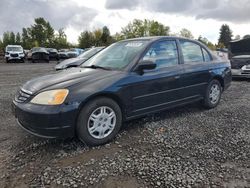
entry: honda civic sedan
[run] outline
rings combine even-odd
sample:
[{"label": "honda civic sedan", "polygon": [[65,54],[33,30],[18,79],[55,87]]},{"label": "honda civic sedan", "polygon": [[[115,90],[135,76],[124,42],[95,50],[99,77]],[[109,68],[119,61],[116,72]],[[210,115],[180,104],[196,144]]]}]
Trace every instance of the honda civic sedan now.
[{"label": "honda civic sedan", "polygon": [[107,143],[115,137],[124,122],[149,114],[194,102],[201,101],[204,106],[209,109],[215,108],[219,104],[222,94],[230,85],[232,77],[231,72],[230,63],[213,56],[207,47],[196,41],[183,38],[169,37],[148,37],[121,41],[113,44],[88,60],[80,67],[71,69],[61,72],[36,78],[29,81],[22,86],[16,95],[13,104],[13,111],[20,126],[29,132],[35,135],[48,138],[64,138],[77,136],[80,140],[88,145],[94,146]]}]

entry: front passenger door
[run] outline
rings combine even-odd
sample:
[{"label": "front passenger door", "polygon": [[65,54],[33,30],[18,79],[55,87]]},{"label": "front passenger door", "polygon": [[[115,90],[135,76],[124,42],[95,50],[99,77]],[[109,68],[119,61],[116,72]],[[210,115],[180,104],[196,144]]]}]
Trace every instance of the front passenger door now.
[{"label": "front passenger door", "polygon": [[177,103],[181,98],[178,91],[180,86],[180,78],[183,72],[183,68],[179,63],[179,55],[176,42],[175,40],[156,41],[145,54],[142,60],[149,60],[155,62],[157,66],[156,69],[144,71],[144,74],[141,75],[133,72],[131,76],[133,81],[130,86],[132,98],[132,112],[131,116],[135,116],[146,113],[160,110],[171,106]]}]

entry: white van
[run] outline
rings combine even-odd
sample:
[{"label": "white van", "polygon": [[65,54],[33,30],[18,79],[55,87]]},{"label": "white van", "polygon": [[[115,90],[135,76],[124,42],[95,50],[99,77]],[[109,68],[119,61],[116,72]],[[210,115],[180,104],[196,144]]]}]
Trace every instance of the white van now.
[{"label": "white van", "polygon": [[19,45],[8,45],[7,47],[6,45],[5,54],[5,58],[7,63],[13,60],[14,62],[14,60],[17,61],[17,60],[23,62],[24,62],[25,55],[24,52],[23,47]]}]

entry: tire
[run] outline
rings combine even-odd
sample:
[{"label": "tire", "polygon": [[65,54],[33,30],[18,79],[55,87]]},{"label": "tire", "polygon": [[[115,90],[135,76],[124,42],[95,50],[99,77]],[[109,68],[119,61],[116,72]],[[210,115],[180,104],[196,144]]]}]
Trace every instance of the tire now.
[{"label": "tire", "polygon": [[204,107],[208,109],[211,109],[217,107],[220,102],[222,92],[222,88],[221,83],[217,80],[212,80],[209,84],[206,90],[205,97],[204,101],[203,102]]},{"label": "tire", "polygon": [[[111,99],[104,97],[99,97],[87,103],[82,109],[77,120],[76,133],[79,139],[80,140],[87,145],[92,146],[102,145],[112,140],[116,136],[120,129],[122,125],[122,115],[121,110],[119,106],[116,102]],[[112,118],[107,117],[112,115]],[[96,118],[89,118],[93,116]],[[90,133],[91,131],[92,129],[92,133]]]}]

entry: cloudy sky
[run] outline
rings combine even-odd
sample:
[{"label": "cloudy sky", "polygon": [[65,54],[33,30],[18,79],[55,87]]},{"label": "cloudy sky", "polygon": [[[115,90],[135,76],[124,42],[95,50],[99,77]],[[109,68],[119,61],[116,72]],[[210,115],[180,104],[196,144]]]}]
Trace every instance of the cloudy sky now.
[{"label": "cloudy sky", "polygon": [[239,35],[243,36],[250,33],[250,0],[0,0],[0,37],[4,31],[21,31],[22,27],[27,27],[31,25],[35,17],[43,17],[50,21],[55,29],[64,28],[70,42],[76,43],[80,32],[87,29],[92,30],[101,27],[105,25],[109,27],[112,34],[120,32],[122,27],[126,26],[128,22],[134,19],[153,19],[171,27],[171,32],[178,32],[181,28],[186,28],[190,30],[196,38],[200,35],[207,38],[214,43],[217,42],[219,29],[223,23],[229,24],[232,30],[234,35]]}]

